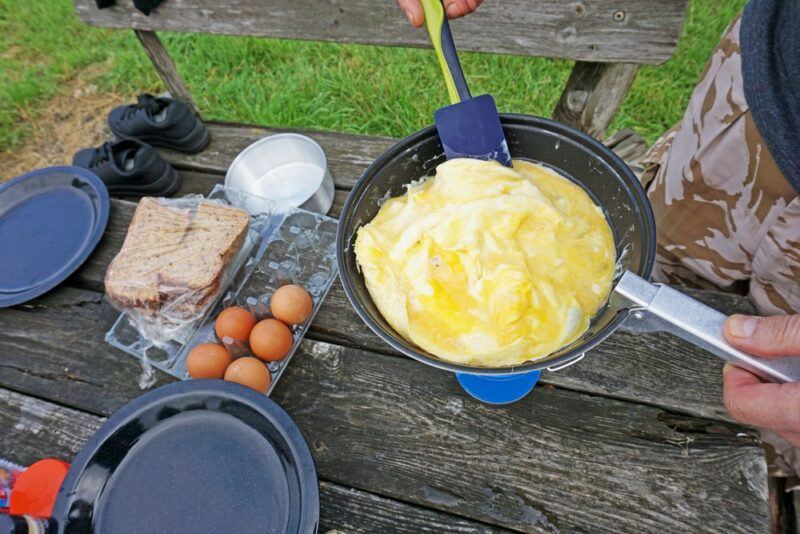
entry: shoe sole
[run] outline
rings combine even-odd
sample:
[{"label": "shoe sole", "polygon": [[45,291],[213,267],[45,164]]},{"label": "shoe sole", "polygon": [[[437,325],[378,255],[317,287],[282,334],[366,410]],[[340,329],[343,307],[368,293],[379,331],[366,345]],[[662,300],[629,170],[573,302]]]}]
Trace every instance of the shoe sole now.
[{"label": "shoe sole", "polygon": [[179,173],[172,167],[168,165],[166,171],[154,182],[145,186],[116,186],[108,187],[109,194],[116,196],[170,196],[174,194],[179,190],[182,183],[182,179]]},{"label": "shoe sole", "polygon": [[109,125],[113,133],[120,139],[132,138],[151,145],[170,149],[189,154],[197,154],[206,148],[210,142],[211,137],[208,129],[203,122],[198,119],[191,132],[182,138],[175,140],[164,139],[163,137],[152,135],[130,136],[119,132]]}]

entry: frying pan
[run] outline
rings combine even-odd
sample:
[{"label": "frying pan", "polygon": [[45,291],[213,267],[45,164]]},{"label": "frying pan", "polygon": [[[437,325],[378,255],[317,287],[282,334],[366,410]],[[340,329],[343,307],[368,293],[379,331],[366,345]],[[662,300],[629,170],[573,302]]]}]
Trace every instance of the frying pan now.
[{"label": "frying pan", "polygon": [[337,258],[340,275],[346,295],[362,320],[383,340],[396,350],[425,364],[455,372],[464,387],[472,394],[488,402],[505,403],[521,398],[532,388],[542,370],[559,370],[582,359],[585,353],[600,343],[627,321],[626,329],[640,332],[668,331],[766,379],[780,382],[795,381],[800,377],[800,358],[762,359],[739,351],[726,342],[721,329],[726,316],[669,287],[647,282],[653,265],[656,247],[655,226],[652,210],[641,184],[625,163],[600,142],[567,125],[539,117],[502,113],[501,121],[513,157],[536,161],[554,169],[582,187],[604,211],[614,235],[618,260],[618,274],[614,281],[614,289],[606,305],[598,311],[586,332],[572,343],[545,357],[516,366],[488,368],[445,362],[402,337],[384,319],[371,298],[356,262],[354,246],[357,230],[376,215],[384,199],[404,194],[404,184],[433,174],[437,166],[445,161],[444,151],[434,126],[428,127],[402,140],[379,157],[364,173],[351,192],[344,206],[337,235]]}]

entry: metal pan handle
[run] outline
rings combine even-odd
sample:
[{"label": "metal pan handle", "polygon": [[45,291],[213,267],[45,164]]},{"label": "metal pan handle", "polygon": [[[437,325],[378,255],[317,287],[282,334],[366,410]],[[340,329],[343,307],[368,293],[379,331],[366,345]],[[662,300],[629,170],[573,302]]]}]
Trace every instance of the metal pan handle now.
[{"label": "metal pan handle", "polygon": [[726,315],[668,286],[657,284],[653,284],[629,271],[623,274],[614,290],[617,295],[623,297],[628,304],[629,319],[625,324],[625,330],[643,332],[663,331],[669,332],[698,346],[727,361],[751,372],[763,379],[774,382],[793,382],[800,381],[800,356],[777,358],[767,358],[757,357],[737,349],[728,343],[724,336],[723,327]]}]

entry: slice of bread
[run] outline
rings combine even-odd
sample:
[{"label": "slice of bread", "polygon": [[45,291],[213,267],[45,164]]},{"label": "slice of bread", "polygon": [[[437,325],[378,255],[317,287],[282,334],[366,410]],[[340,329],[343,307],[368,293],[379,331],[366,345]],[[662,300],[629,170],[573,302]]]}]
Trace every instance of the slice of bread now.
[{"label": "slice of bread", "polygon": [[175,287],[185,287],[198,290],[212,285],[221,275],[224,268],[244,243],[249,225],[249,214],[240,210],[224,206],[206,203],[201,203],[198,207],[189,229],[181,245],[180,257],[176,257],[170,266],[161,271],[161,283],[166,286]]},{"label": "slice of bread", "polygon": [[176,319],[181,319],[190,318],[194,316],[208,305],[218,293],[221,287],[221,277],[218,277],[212,284],[205,288],[198,289],[188,293],[184,289],[173,293],[170,288],[162,286],[162,309],[170,317]]},{"label": "slice of bread", "polygon": [[159,307],[158,276],[164,259],[172,255],[179,247],[189,227],[190,221],[189,214],[184,210],[172,209],[161,204],[153,198],[143,198],[137,207],[121,250],[108,267],[105,278],[106,294],[112,302],[123,308],[139,308],[148,313],[154,312]]},{"label": "slice of bread", "polygon": [[144,198],[140,202],[132,220],[123,246],[108,268],[105,279],[106,292],[109,299],[120,308],[153,316],[163,310],[167,316],[190,317],[199,313],[209,304],[220,289],[222,276],[227,265],[244,243],[249,226],[249,215],[242,210],[201,200],[195,210],[167,205],[154,198]]}]

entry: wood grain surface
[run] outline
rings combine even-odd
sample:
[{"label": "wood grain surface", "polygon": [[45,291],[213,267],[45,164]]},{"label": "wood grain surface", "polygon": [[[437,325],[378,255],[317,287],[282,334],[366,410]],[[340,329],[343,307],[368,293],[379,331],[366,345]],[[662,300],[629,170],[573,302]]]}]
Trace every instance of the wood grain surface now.
[{"label": "wood grain surface", "polygon": [[[482,522],[532,532],[563,530],[624,531],[689,530],[747,532],[766,531],[769,523],[765,462],[759,446],[742,428],[732,425],[677,416],[656,408],[542,386],[524,400],[507,407],[491,407],[470,399],[449,375],[409,360],[309,340],[305,342],[272,396],[299,424],[311,446],[321,478],[338,484]],[[40,375],[40,386],[24,393],[66,405],[87,382],[103,380],[107,397],[126,402],[140,393],[124,370],[135,373],[138,364],[128,356],[105,351],[86,352],[85,345],[71,350],[63,339],[60,362],[52,351],[29,352],[28,367]],[[95,427],[82,422],[86,415],[50,405],[18,393],[6,393],[0,400],[0,423],[5,430],[0,445],[20,452],[14,459],[25,462],[40,453],[12,447],[30,440],[22,436],[32,427],[39,440],[58,442],[49,454],[73,452]],[[84,409],[106,416],[117,407],[97,393],[84,398]],[[72,367],[73,382],[54,382],[54,369],[65,363]],[[76,307],[87,298],[77,292],[62,296],[63,306],[72,298]],[[11,385],[1,373],[2,387],[30,388],[17,379]],[[0,348],[5,354],[9,343],[3,338]]]},{"label": "wood grain surface", "polygon": [[[543,383],[522,401],[505,407],[491,407],[468,398],[451,375],[397,355],[360,322],[337,281],[273,396],[296,420],[309,441],[321,476],[322,527],[350,532],[495,532],[507,529],[529,532],[583,531],[602,532],[638,531],[767,532],[771,527],[765,459],[752,431],[731,423],[721,406],[720,363],[713,357],[669,335],[617,332],[579,363],[563,371],[543,375]],[[69,459],[107,416],[139,394],[140,362],[105,343],[104,335],[119,314],[102,298],[103,274],[124,239],[135,203],[114,199],[106,235],[90,260],[64,285],[31,303],[0,311],[0,453],[23,464],[50,455]],[[212,124],[212,149],[194,159],[164,152],[182,172],[184,193],[201,193],[220,180],[234,154],[267,130]],[[370,161],[392,143],[392,139],[311,133],[326,146],[338,189],[335,210],[340,210],[348,188]],[[712,292],[690,292],[694,296],[727,313],[752,310],[744,297]],[[637,142],[621,135],[613,142],[633,146]],[[160,374],[156,386],[173,380]]]},{"label": "wood grain surface", "polygon": [[[210,145],[201,154],[189,155],[166,149],[159,149],[164,158],[180,171],[185,178],[181,193],[206,193],[216,183],[221,183],[228,168],[237,155],[250,144],[266,136],[284,132],[293,132],[307,135],[320,144],[326,153],[329,168],[337,190],[350,190],[370,164],[385,151],[399,141],[398,139],[298,129],[281,129],[213,122],[207,122],[212,138]],[[626,161],[635,160],[643,154],[646,146],[642,137],[629,129],[617,133],[606,142]],[[195,177],[198,183],[192,183]]]},{"label": "wood grain surface", "polygon": [[[561,0],[504,0],[484,3],[476,13],[452,24],[456,46],[464,50],[564,58],[584,61],[661,63],[673,55],[681,30],[688,0],[602,0],[565,2]],[[398,46],[430,47],[426,31],[413,29],[393,0],[168,0],[147,17],[134,8],[131,0],[118,0],[113,7],[99,11],[94,0],[73,0],[78,14],[88,24],[106,27],[238,35]]]},{"label": "wood grain surface", "polygon": [[624,100],[640,66],[633,63],[606,64],[580,61],[575,64],[560,99],[553,112],[554,119],[568,124],[597,138],[602,139]]},{"label": "wood grain surface", "polygon": [[[22,465],[27,465],[45,457],[53,457],[69,461],[76,455],[82,445],[101,425],[105,419],[0,388],[0,428],[5,429],[0,434],[0,449],[5,457]],[[348,533],[385,532],[408,534],[419,532],[489,533],[509,532],[504,529],[471,521],[457,516],[401,502],[377,495],[325,481],[320,482],[320,533],[336,529]]]},{"label": "wood grain surface", "polygon": [[751,531],[766,531],[769,527],[764,458],[758,445],[738,427],[718,423],[686,424],[658,409],[559,389],[541,388],[522,401],[505,407],[488,406],[467,397],[448,373],[436,371],[408,360],[318,343],[306,343],[273,395],[305,431],[324,477],[364,489],[379,488],[388,496],[525,531]]},{"label": "wood grain surface", "polygon": [[193,98],[179,74],[175,65],[157,34],[155,32],[144,30],[135,30],[135,34],[162,80],[169,91],[172,97],[182,101],[187,104],[198,116],[200,112]]},{"label": "wood grain surface", "polygon": [[[729,420],[721,402],[721,361],[701,350],[668,334],[638,334],[618,332],[594,350],[581,362],[562,371],[546,374],[543,379],[549,383],[582,391],[630,400],[638,400],[684,413],[724,420]],[[346,297],[339,280],[332,288],[312,326],[310,335],[317,339],[390,354],[393,350],[367,328],[356,314]],[[134,203],[114,199],[111,215],[105,236],[94,253],[72,279],[71,284],[102,292],[105,269],[121,246],[134,208]],[[693,296],[726,313],[749,312],[753,309],[745,298],[734,295],[711,292],[692,292]],[[210,175],[203,175],[207,181]]]}]

